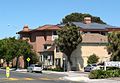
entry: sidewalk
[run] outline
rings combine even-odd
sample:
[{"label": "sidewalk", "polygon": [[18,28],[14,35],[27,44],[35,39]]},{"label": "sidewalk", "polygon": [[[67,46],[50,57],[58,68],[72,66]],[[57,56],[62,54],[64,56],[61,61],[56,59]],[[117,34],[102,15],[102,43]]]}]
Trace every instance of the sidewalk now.
[{"label": "sidewalk", "polygon": [[59,79],[65,80],[74,81],[88,81],[89,79],[87,74],[82,72],[76,72],[72,71],[68,72],[63,72],[49,71],[43,71],[43,73],[52,74],[50,73],[59,74],[65,75]]},{"label": "sidewalk", "polygon": [[120,81],[116,80],[108,79],[89,79],[88,77],[88,73],[82,72],[62,72],[48,71],[43,71],[43,73],[47,73],[48,74],[52,73],[57,74],[61,74],[66,75],[59,79],[65,80],[79,82],[92,83],[120,83]]},{"label": "sidewalk", "polygon": [[68,76],[64,76],[63,79],[66,80],[79,82],[92,83],[120,83],[120,81],[116,80],[108,79],[90,79],[88,78],[88,74],[86,74],[82,72],[68,72]]}]

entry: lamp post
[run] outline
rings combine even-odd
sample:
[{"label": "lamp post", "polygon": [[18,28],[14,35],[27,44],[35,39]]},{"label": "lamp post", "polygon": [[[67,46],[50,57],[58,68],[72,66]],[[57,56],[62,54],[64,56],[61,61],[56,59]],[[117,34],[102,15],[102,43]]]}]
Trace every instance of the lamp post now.
[{"label": "lamp post", "polygon": [[63,58],[63,61],[64,65],[63,63],[64,69],[64,73],[65,71],[65,58]]}]

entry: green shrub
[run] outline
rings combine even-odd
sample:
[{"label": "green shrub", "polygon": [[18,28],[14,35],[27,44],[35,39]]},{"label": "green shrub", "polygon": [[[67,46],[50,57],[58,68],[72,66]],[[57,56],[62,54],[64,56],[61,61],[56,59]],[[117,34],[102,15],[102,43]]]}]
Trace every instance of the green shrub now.
[{"label": "green shrub", "polygon": [[120,75],[120,70],[118,69],[116,70],[105,70],[107,71],[101,70],[94,70],[90,72],[89,77],[91,79],[97,79],[106,78],[115,77],[119,77]]},{"label": "green shrub", "polygon": [[90,72],[89,77],[91,79],[97,79],[104,78],[105,74],[104,76],[105,72],[102,70],[94,70]]},{"label": "green shrub", "polygon": [[99,58],[100,57],[96,56],[96,54],[93,54],[89,56],[87,62],[89,64],[93,64],[98,62]]},{"label": "green shrub", "polygon": [[120,76],[120,70],[119,68],[118,73]]},{"label": "green shrub", "polygon": [[107,70],[113,70],[120,69],[118,67],[107,67]]},{"label": "green shrub", "polygon": [[55,68],[51,70],[54,71],[63,72],[63,69],[61,68]]}]

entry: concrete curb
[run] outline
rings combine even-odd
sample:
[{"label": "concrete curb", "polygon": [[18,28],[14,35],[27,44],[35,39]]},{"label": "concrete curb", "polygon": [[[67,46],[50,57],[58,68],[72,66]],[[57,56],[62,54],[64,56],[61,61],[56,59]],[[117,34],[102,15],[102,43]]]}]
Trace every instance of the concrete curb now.
[{"label": "concrete curb", "polygon": [[14,71],[21,72],[27,72],[27,69],[18,69]]}]

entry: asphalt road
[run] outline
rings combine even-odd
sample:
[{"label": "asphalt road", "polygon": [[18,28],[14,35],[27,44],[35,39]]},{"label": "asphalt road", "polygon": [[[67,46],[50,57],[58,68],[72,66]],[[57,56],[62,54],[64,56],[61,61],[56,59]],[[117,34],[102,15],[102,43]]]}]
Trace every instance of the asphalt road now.
[{"label": "asphalt road", "polygon": [[60,79],[60,78],[64,76],[65,75],[52,74],[48,74],[44,73],[40,74],[42,73],[35,73],[21,72],[11,71],[10,74],[10,78],[6,78],[5,74],[5,70],[0,70],[0,83],[78,83],[76,82],[72,82]]}]

